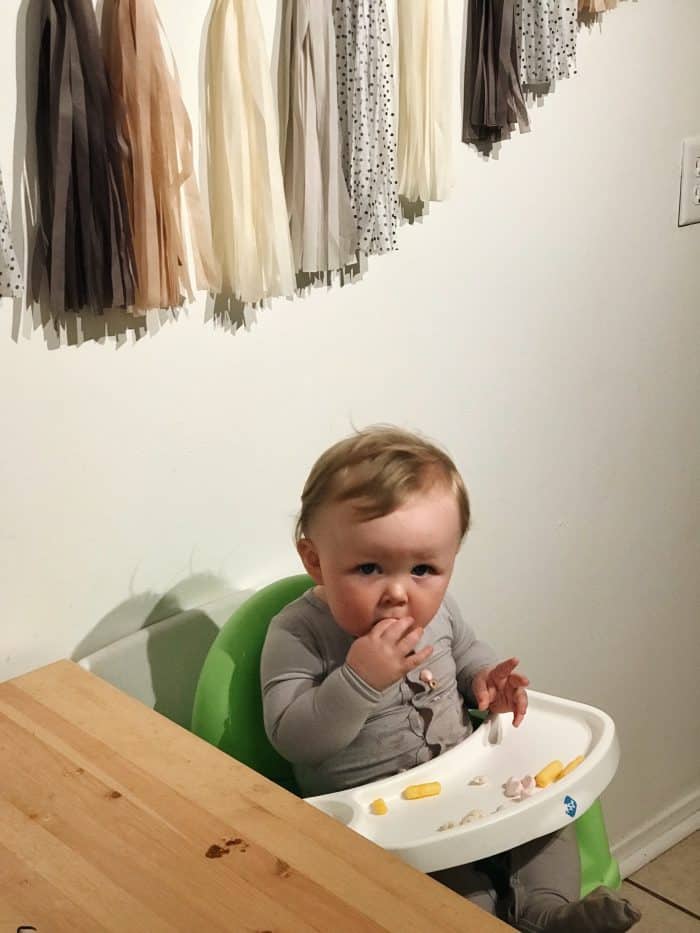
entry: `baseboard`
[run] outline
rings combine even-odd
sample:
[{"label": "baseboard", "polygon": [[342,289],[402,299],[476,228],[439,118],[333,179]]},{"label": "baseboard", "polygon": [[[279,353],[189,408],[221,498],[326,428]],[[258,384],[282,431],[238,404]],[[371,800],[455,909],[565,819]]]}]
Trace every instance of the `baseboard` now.
[{"label": "baseboard", "polygon": [[619,864],[622,877],[626,878],[700,828],[700,787],[629,834],[612,847],[612,852]]}]

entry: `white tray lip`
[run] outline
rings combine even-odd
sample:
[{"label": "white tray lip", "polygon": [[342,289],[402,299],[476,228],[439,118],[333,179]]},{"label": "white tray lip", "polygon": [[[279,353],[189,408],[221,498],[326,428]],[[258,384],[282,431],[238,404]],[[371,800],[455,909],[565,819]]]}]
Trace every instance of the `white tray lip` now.
[{"label": "white tray lip", "polygon": [[[528,689],[530,709],[564,708],[589,722],[594,719],[603,729],[595,746],[575,772],[543,789],[531,798],[519,804],[517,810],[509,808],[498,814],[491,814],[487,825],[479,822],[456,828],[449,833],[449,838],[489,826],[516,815],[526,813],[530,808],[560,797],[562,790],[579,784],[607,758],[609,759],[602,781],[596,780],[591,783],[602,785],[596,790],[596,797],[604,790],[614,775],[619,759],[619,750],[614,722],[608,714],[595,706]],[[399,784],[421,783],[421,777],[426,771],[434,770],[438,761],[444,764],[448,756],[455,757],[467,743],[484,739],[480,727],[458,745],[441,755],[412,769],[342,791],[305,798],[306,802],[324,809],[322,805],[330,802],[347,803],[355,812],[370,799],[383,796],[381,791]],[[404,841],[397,845],[390,845],[385,848],[398,854],[443,842],[448,838],[445,833],[437,831]],[[360,816],[352,818],[346,825],[354,830]],[[512,714],[500,714],[509,725],[512,721]]]}]

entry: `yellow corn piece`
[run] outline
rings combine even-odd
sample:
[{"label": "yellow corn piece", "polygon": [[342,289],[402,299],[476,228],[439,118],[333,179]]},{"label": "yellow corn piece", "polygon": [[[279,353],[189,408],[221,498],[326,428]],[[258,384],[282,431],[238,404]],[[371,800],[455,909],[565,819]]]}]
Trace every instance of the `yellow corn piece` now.
[{"label": "yellow corn piece", "polygon": [[384,815],[388,812],[388,808],[386,803],[383,798],[378,798],[371,802],[370,807],[372,814],[377,815]]},{"label": "yellow corn piece", "polygon": [[535,781],[538,787],[543,788],[548,786],[557,779],[563,769],[562,761],[554,760],[539,772],[535,777]]},{"label": "yellow corn piece", "polygon": [[422,783],[424,784],[411,785],[405,788],[403,792],[403,798],[410,800],[419,799],[437,795],[441,793],[441,784],[437,782]]},{"label": "yellow corn piece", "polygon": [[580,755],[571,761],[559,774],[556,778],[557,781],[565,777],[578,767],[584,760],[584,756]]}]

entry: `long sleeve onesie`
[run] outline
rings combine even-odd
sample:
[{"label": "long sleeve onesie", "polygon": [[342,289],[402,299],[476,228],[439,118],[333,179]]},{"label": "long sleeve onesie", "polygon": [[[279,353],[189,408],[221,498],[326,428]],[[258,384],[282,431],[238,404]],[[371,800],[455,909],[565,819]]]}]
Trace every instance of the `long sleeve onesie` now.
[{"label": "long sleeve onesie", "polygon": [[344,661],[354,639],[337,625],[325,603],[310,590],[283,610],[271,622],[262,655],[261,672],[265,726],[268,737],[280,754],[292,763],[299,787],[305,795],[321,794],[363,784],[419,765],[457,745],[473,731],[464,699],[470,695],[471,680],[477,671],[498,662],[490,645],[478,640],[449,595],[426,628],[416,650],[432,644],[434,651],[422,668],[429,668],[437,684],[433,690],[420,679],[421,667],[411,672],[399,682],[380,692],[366,683]]}]

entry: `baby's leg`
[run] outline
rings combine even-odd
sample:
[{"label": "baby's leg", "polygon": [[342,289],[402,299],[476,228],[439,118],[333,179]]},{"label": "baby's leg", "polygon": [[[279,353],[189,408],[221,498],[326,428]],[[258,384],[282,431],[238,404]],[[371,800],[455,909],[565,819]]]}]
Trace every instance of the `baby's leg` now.
[{"label": "baby's leg", "polygon": [[522,930],[538,931],[547,929],[544,920],[552,910],[580,899],[580,862],[578,850],[572,827],[563,831],[536,839],[515,848],[510,853],[511,889],[511,902],[508,913],[508,920]]},{"label": "baby's leg", "polygon": [[489,875],[479,870],[475,863],[462,865],[429,873],[432,878],[469,900],[486,912],[494,916],[496,915],[497,896]]},{"label": "baby's leg", "polygon": [[599,888],[580,901],[580,863],[574,831],[572,826],[566,830],[529,842],[511,851],[511,899],[508,912],[508,922],[524,933],[623,933],[634,925],[641,917],[627,901],[617,898],[610,890]]}]

